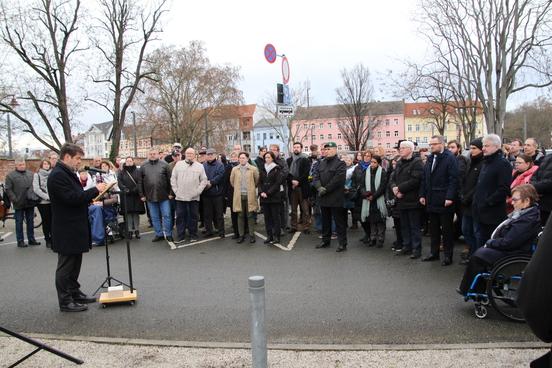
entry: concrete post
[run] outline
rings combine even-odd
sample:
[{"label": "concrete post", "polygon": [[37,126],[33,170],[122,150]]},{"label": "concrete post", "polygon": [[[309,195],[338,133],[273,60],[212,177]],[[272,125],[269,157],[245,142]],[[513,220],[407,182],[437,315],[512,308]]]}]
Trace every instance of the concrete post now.
[{"label": "concrete post", "polygon": [[263,276],[251,276],[248,281],[251,306],[251,335],[252,357],[252,368],[267,368],[267,342],[265,324],[265,281]]}]

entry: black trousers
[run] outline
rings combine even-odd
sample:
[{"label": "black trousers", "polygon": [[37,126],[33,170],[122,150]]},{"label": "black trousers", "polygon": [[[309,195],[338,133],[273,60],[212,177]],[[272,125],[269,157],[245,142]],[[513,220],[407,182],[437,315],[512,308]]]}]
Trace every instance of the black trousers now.
[{"label": "black trousers", "polygon": [[204,196],[202,202],[203,205],[204,223],[206,231],[209,234],[213,232],[213,223],[214,223],[219,235],[224,235],[224,221],[223,217],[224,205],[224,199],[222,196],[218,196],[212,197]]},{"label": "black trousers", "polygon": [[265,203],[262,205],[265,221],[265,227],[267,234],[269,238],[274,236],[279,237],[281,233],[280,211],[281,203]]},{"label": "black trousers", "polygon": [[346,232],[347,224],[347,213],[345,208],[341,207],[321,207],[322,227],[322,239],[325,244],[330,244],[331,240],[331,232],[332,218],[334,219],[336,227],[336,231],[338,238],[338,242],[340,246],[347,246],[347,236]]},{"label": "black trousers", "polygon": [[47,242],[51,241],[51,204],[38,204],[37,207],[39,211],[41,217],[42,223],[42,227],[44,235],[45,241]]},{"label": "black trousers", "polygon": [[454,213],[429,213],[431,243],[431,255],[439,256],[440,250],[441,237],[443,239],[444,251],[445,256],[452,258],[453,252],[454,233],[453,222]]},{"label": "black trousers", "polygon": [[[467,293],[476,275],[488,271],[492,266],[492,265],[480,258],[475,255],[470,258],[470,260],[465,270],[464,276],[461,281],[459,289],[463,294]],[[486,285],[484,280],[482,279],[475,285],[474,292],[480,293],[484,293]]]},{"label": "black trousers", "polygon": [[61,305],[65,305],[73,301],[73,294],[80,292],[80,285],[78,281],[82,262],[82,254],[72,255],[66,255],[58,254],[58,262],[55,277],[55,281],[59,304]]}]

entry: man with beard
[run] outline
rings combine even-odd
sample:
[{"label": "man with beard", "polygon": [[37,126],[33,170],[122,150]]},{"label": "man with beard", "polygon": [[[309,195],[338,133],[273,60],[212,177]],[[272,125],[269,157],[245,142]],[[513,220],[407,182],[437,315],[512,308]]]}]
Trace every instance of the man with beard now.
[{"label": "man with beard", "polygon": [[[291,204],[291,213],[290,234],[299,231],[308,231],[310,224],[309,194],[310,188],[308,179],[310,170],[310,162],[308,158],[303,152],[303,145],[299,142],[293,143],[293,152],[292,157],[288,158],[287,163],[289,167],[289,175],[287,179],[289,191],[289,195]],[[300,207],[301,220],[298,222],[298,207]]]}]

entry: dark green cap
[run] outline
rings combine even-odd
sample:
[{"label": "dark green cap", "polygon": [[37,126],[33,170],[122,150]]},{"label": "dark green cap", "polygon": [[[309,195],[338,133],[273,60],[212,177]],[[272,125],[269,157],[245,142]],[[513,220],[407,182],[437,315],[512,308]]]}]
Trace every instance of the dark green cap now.
[{"label": "dark green cap", "polygon": [[337,144],[334,142],[328,142],[324,144],[324,148],[337,148]]}]

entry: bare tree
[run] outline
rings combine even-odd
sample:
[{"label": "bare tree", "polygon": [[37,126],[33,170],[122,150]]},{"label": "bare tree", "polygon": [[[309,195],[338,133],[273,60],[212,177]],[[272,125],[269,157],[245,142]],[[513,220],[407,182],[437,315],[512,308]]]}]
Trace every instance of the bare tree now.
[{"label": "bare tree", "polygon": [[[541,97],[533,101],[522,105],[512,111],[507,113],[504,133],[504,137],[510,140],[515,138],[522,139],[529,137],[535,137],[543,147],[552,147],[552,127],[550,123],[550,117],[552,114],[552,101]],[[526,131],[524,135],[524,122],[526,122]]]},{"label": "bare tree", "polygon": [[508,98],[514,93],[529,88],[542,88],[552,84],[549,48],[552,37],[550,31],[552,2],[548,0],[420,0],[421,17],[423,25],[423,32],[427,37],[437,55],[439,60],[457,59],[462,65],[463,74],[453,76],[465,80],[466,86],[470,84],[474,93],[481,102],[489,133],[502,134]]},{"label": "bare tree", "polygon": [[293,108],[293,114],[290,116],[282,116],[278,114],[278,106],[276,93],[270,93],[264,98],[260,104],[261,109],[267,112],[270,118],[265,120],[274,131],[279,138],[283,145],[290,149],[294,142],[304,142],[309,136],[310,128],[305,128],[295,122],[302,120],[307,120],[315,118],[310,109],[306,108],[308,102],[308,82],[304,82],[299,84],[297,88],[290,89],[291,101],[291,105]]},{"label": "bare tree", "polygon": [[336,89],[339,114],[338,126],[341,133],[350,150],[358,151],[365,149],[373,131],[378,125],[374,115],[370,111],[373,93],[373,86],[370,77],[370,73],[368,68],[361,64],[357,64],[351,70],[343,69],[341,75],[343,84],[341,88]]},{"label": "bare tree", "polygon": [[201,142],[205,135],[212,135],[215,130],[223,130],[224,121],[234,119],[237,113],[236,106],[242,102],[242,94],[237,85],[240,79],[239,68],[227,65],[223,66],[212,66],[201,42],[193,41],[185,48],[164,47],[156,50],[149,56],[148,67],[153,73],[154,78],[147,82],[147,102],[155,107],[166,123],[173,141],[177,141],[187,146],[193,146]]},{"label": "bare tree", "polygon": [[113,160],[118,154],[122,131],[128,110],[137,92],[141,91],[141,84],[144,79],[152,78],[154,72],[144,68],[146,50],[149,44],[156,40],[156,34],[161,32],[160,18],[167,10],[165,6],[167,0],[159,0],[150,10],[145,6],[143,1],[139,2],[128,0],[99,0],[102,15],[97,18],[98,25],[94,29],[95,45],[103,57],[106,68],[93,77],[93,82],[106,86],[107,91],[101,99],[88,96],[87,100],[94,102],[106,110],[112,118],[113,124],[111,135],[111,147],[109,157]]},{"label": "bare tree", "polygon": [[[10,94],[0,100],[0,111],[14,115],[23,125],[23,131],[31,134],[40,142],[51,150],[58,152],[63,142],[72,142],[71,122],[68,92],[67,93],[68,78],[74,55],[83,49],[77,35],[81,15],[80,0],[69,1],[42,0],[33,2],[31,6],[5,1],[0,2],[2,8],[0,37],[4,43],[15,56],[17,62],[29,76],[28,81],[23,75],[18,75],[18,82],[24,81],[20,86],[21,94],[17,99],[29,102],[28,109],[21,108],[16,110],[10,102]],[[48,135],[44,134],[42,127],[47,129]]]}]

